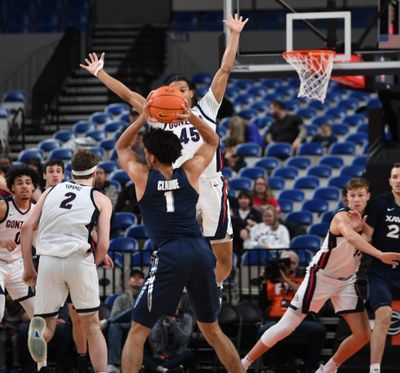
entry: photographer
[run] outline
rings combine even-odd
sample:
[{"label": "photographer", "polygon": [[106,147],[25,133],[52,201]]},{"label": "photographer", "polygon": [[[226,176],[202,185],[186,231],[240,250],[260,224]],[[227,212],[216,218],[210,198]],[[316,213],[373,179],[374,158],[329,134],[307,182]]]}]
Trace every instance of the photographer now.
[{"label": "photographer", "polygon": [[[265,270],[264,277],[265,279],[261,286],[259,300],[259,306],[266,314],[268,320],[260,329],[260,336],[272,326],[276,324],[283,315],[287,309],[301,283],[303,278],[296,276],[299,262],[298,255],[292,251],[286,251],[282,253],[281,258],[275,261],[270,261]],[[306,336],[308,342],[307,351],[305,359],[306,368],[305,372],[315,372],[320,362],[320,353],[323,345],[326,332],[326,328],[318,321],[307,319],[301,323],[293,334],[293,337]]]}]

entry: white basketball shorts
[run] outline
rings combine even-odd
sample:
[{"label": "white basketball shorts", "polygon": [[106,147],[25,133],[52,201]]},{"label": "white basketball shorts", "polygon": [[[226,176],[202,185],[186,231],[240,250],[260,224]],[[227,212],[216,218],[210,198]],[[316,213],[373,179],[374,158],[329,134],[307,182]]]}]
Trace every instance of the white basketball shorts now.
[{"label": "white basketball shorts", "polygon": [[364,303],[358,291],[355,276],[347,280],[340,280],[328,277],[321,272],[311,269],[306,275],[304,280],[297,291],[290,305],[291,309],[301,309],[303,313],[313,312],[317,313],[330,298],[336,314],[356,312],[362,312],[364,309]]},{"label": "white basketball shorts", "polygon": [[84,253],[80,251],[74,253],[69,256],[64,258],[41,255],[39,262],[38,276],[36,285],[35,312],[35,316],[50,317],[57,316],[59,310],[64,304],[68,295],[70,295],[73,305],[77,312],[82,314],[97,311],[100,305],[98,280],[97,271],[93,255]]},{"label": "white basketball shorts", "polygon": [[199,183],[199,198],[197,206],[197,216],[202,227],[204,236],[211,241],[216,240],[223,240],[228,237],[231,237],[233,232],[232,228],[227,188],[222,177],[220,175],[215,177],[201,179]]}]

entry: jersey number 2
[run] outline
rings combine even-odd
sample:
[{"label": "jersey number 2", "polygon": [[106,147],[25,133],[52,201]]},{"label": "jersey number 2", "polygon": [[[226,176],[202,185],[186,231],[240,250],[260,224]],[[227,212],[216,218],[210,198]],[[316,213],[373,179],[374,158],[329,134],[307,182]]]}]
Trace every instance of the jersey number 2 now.
[{"label": "jersey number 2", "polygon": [[76,198],[76,194],[71,192],[67,193],[65,195],[66,198],[61,202],[60,207],[61,208],[67,209],[71,209],[72,208],[72,204],[69,202],[71,202]]},{"label": "jersey number 2", "polygon": [[400,228],[398,225],[394,224],[388,226],[389,231],[386,236],[389,238],[391,238],[398,239],[400,236],[399,234]]},{"label": "jersey number 2", "polygon": [[166,202],[167,212],[173,212],[175,211],[174,206],[174,200],[173,193],[172,191],[168,191],[164,193],[165,199],[166,197]]}]

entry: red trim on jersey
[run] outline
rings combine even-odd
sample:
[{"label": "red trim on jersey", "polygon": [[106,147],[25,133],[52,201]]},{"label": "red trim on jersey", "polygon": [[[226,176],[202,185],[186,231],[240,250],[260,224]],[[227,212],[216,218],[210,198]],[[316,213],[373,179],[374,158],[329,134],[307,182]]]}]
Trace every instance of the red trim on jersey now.
[{"label": "red trim on jersey", "polygon": [[310,311],[309,310],[314,293],[316,285],[316,273],[319,269],[318,265],[314,265],[311,269],[310,271],[309,278],[302,306],[302,312],[306,314]]}]

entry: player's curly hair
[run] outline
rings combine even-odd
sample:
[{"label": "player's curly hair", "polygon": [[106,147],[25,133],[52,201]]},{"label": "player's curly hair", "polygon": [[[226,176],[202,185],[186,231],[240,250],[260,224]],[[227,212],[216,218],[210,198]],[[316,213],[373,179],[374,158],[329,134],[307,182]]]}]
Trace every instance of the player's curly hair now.
[{"label": "player's curly hair", "polygon": [[182,147],[181,143],[178,137],[173,133],[169,131],[165,131],[161,129],[151,128],[143,136],[143,142],[144,146],[149,153],[155,156],[158,161],[164,164],[171,164],[177,160],[181,156]]},{"label": "player's curly hair", "polygon": [[36,172],[32,169],[28,167],[19,167],[15,168],[11,168],[6,177],[7,188],[11,191],[12,190],[12,186],[17,178],[23,176],[25,176],[30,177],[35,188],[36,189],[38,185],[38,176]]}]

